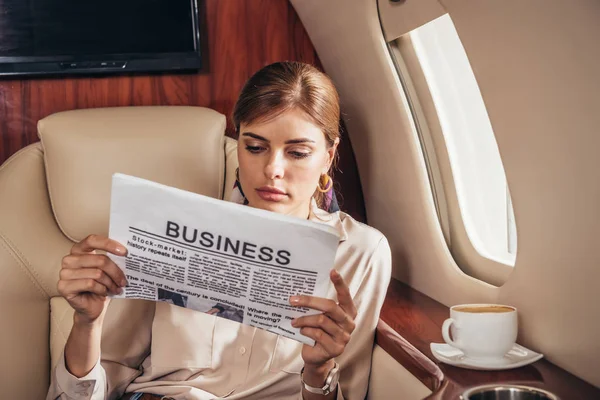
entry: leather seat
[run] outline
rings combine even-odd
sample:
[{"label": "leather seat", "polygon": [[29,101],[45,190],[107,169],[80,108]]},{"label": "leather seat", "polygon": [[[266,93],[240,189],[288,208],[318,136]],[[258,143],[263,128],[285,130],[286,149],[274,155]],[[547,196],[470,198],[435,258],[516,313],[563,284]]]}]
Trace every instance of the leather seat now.
[{"label": "leather seat", "polygon": [[[226,120],[222,114],[204,107],[156,107],[131,107],[92,109],[62,112],[45,118],[37,123],[40,141],[21,150],[0,166],[0,312],[2,328],[0,332],[0,392],[2,398],[23,399],[43,399],[48,388],[51,370],[61,353],[72,324],[72,310],[58,294],[56,286],[62,257],[68,253],[73,244],[91,233],[108,234],[111,175],[116,172],[137,176],[186,190],[218,198],[228,198],[234,181],[234,172],[237,166],[236,141],[224,136]],[[125,312],[112,304],[109,313]]]}]

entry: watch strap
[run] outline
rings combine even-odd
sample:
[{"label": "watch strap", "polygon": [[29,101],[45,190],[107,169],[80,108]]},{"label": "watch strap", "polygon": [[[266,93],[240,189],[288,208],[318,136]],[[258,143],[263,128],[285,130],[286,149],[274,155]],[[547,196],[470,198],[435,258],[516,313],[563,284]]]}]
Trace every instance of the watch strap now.
[{"label": "watch strap", "polygon": [[337,380],[334,381],[334,376],[339,373],[339,364],[336,362],[334,362],[334,366],[329,372],[325,380],[324,386],[320,388],[311,386],[306,383],[303,378],[304,366],[302,369],[300,375],[302,384],[307,391],[314,394],[327,395],[334,391],[337,386]]}]

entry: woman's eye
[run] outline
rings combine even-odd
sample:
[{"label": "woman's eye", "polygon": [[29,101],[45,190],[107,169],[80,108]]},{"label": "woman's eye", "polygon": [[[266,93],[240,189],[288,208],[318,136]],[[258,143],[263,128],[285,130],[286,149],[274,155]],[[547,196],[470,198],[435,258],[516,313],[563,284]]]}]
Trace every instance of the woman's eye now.
[{"label": "woman's eye", "polygon": [[302,159],[307,157],[310,156],[310,153],[306,152],[291,151],[290,154],[291,156],[297,159]]},{"label": "woman's eye", "polygon": [[253,146],[247,145],[246,148],[248,151],[255,154],[258,153],[263,150],[263,148],[259,146]]}]

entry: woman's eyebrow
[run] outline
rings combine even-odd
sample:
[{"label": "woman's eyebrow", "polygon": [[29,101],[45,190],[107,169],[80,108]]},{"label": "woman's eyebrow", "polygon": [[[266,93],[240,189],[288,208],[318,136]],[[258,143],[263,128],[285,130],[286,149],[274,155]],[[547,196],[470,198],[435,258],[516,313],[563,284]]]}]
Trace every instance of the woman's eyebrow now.
[{"label": "woman's eyebrow", "polygon": [[[285,141],[285,144],[292,144],[311,143],[315,143],[315,141],[311,139],[307,138],[300,138],[296,139],[293,139]],[[267,139],[261,136],[251,132],[244,132],[241,136],[246,136],[269,143],[270,141]]]},{"label": "woman's eyebrow", "polygon": [[246,136],[269,143],[270,141],[267,139],[259,135],[255,134],[251,132],[246,132],[242,133],[242,136]]},{"label": "woman's eyebrow", "polygon": [[293,144],[310,143],[315,143],[315,141],[307,138],[300,138],[298,139],[292,139],[285,142],[285,144]]}]

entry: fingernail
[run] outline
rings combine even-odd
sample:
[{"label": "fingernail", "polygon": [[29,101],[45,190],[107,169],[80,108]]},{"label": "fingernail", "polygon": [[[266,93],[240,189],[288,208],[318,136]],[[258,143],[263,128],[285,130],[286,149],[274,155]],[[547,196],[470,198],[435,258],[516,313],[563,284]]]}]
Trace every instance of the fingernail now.
[{"label": "fingernail", "polygon": [[297,319],[294,318],[291,322],[291,325],[294,327],[296,327],[297,323]]},{"label": "fingernail", "polygon": [[117,294],[121,295],[123,293],[123,289],[121,288],[117,288]]},{"label": "fingernail", "polygon": [[298,304],[300,301],[300,297],[298,296],[291,296],[289,300],[291,304]]},{"label": "fingernail", "polygon": [[126,249],[124,247],[120,247],[120,246],[116,248],[117,252],[122,255],[125,255],[126,253]]},{"label": "fingernail", "polygon": [[120,283],[122,287],[127,286],[127,282],[126,279],[122,279]]}]

